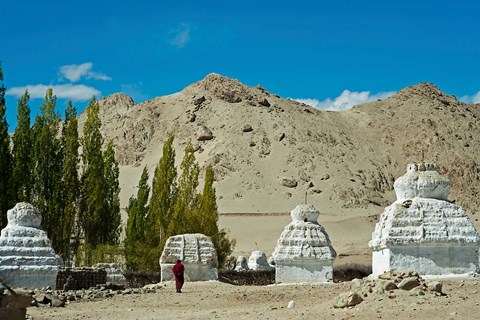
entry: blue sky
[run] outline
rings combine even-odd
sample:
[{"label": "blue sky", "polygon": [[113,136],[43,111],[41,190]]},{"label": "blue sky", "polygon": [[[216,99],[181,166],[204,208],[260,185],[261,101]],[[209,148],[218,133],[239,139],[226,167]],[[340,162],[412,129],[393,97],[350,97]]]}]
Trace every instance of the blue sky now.
[{"label": "blue sky", "polygon": [[46,88],[53,87],[58,97],[58,109],[62,116],[67,99],[71,99],[81,111],[93,94],[98,98],[117,92],[126,92],[137,102],[175,92],[213,72],[236,78],[248,85],[260,84],[268,90],[283,97],[304,99],[320,108],[343,109],[355,104],[386,96],[403,88],[423,81],[432,82],[446,92],[470,102],[480,102],[480,33],[478,23],[480,4],[476,1],[345,1],[300,0],[296,1],[146,1],[142,0],[92,1],[47,1],[1,1],[0,59],[4,70],[4,83],[7,88],[7,120],[14,129],[18,95],[28,88],[32,98],[30,104],[33,114],[37,112]]}]

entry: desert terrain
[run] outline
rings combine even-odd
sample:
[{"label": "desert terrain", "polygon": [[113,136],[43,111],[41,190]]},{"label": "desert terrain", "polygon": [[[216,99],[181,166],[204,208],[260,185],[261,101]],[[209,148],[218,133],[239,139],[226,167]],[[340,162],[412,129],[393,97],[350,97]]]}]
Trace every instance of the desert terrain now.
[{"label": "desert terrain", "polygon": [[[477,209],[480,204],[480,125],[480,106],[476,104],[465,104],[430,83],[420,83],[404,89],[387,99],[356,106],[350,110],[336,112],[319,110],[293,100],[282,98],[259,85],[249,86],[218,74],[209,74],[203,79],[174,94],[139,103],[124,94],[118,93],[99,100],[103,134],[106,142],[113,140],[120,165],[121,205],[125,207],[130,196],[135,194],[139,178],[144,166],[150,170],[150,180],[161,156],[163,144],[169,132],[174,132],[177,164],[181,162],[184,146],[189,139],[197,149],[196,158],[202,169],[209,163],[214,167],[220,226],[229,229],[231,237],[238,240],[234,255],[247,255],[253,250],[261,250],[270,255],[283,228],[290,221],[289,212],[298,204],[306,202],[313,204],[320,212],[319,222],[325,226],[338,253],[345,256],[363,257],[370,254],[367,245],[376,221],[384,208],[395,200],[393,181],[405,173],[407,163],[424,161],[436,163],[441,174],[452,180],[451,200],[464,207],[472,220],[478,226]],[[209,140],[198,140],[198,133],[204,126],[212,132]],[[85,114],[81,114],[79,120],[80,132],[85,120]],[[127,218],[124,211],[123,222]]]},{"label": "desert terrain", "polygon": [[[214,167],[221,227],[228,229],[238,243],[233,254],[248,256],[252,250],[262,250],[270,257],[282,229],[291,221],[289,213],[296,205],[305,202],[314,204],[320,212],[319,221],[325,228],[338,255],[334,266],[353,264],[370,265],[372,256],[367,245],[379,216],[385,207],[395,200],[393,181],[405,173],[407,163],[424,161],[436,163],[441,174],[449,178],[453,184],[449,199],[463,206],[478,229],[477,209],[480,203],[480,125],[480,106],[461,102],[429,83],[422,83],[404,89],[387,99],[357,106],[350,110],[338,112],[321,111],[295,101],[279,97],[260,86],[252,87],[215,73],[175,94],[137,104],[125,94],[115,94],[100,100],[102,127],[106,140],[114,140],[120,167],[121,199],[123,207],[134,192],[144,165],[152,173],[161,155],[163,142],[169,132],[174,132],[178,164],[186,141],[191,140],[197,149],[196,157],[202,169],[209,163]],[[141,295],[122,295],[100,301],[71,303],[66,308],[30,308],[29,313],[36,319],[213,319],[409,319],[476,319],[479,309],[478,277],[470,276],[463,279],[442,279],[444,296],[432,294],[418,295],[409,291],[396,291],[395,296],[368,294],[362,303],[352,308],[336,309],[331,306],[335,296],[350,289],[351,283],[254,286],[234,286],[219,282],[187,283],[183,294],[174,294],[173,283],[165,283],[156,293]],[[212,133],[211,140],[197,140],[197,131],[206,126]],[[289,301],[295,301],[295,308],[287,308]],[[81,114],[79,123],[81,127],[85,119]]]},{"label": "desert terrain", "polygon": [[[174,283],[168,282],[154,293],[139,295],[118,295],[105,300],[86,302],[73,302],[63,308],[31,307],[26,310],[35,320],[45,320],[120,319],[124,320],[173,319],[236,319],[240,320],[255,319],[402,319],[461,319],[466,320],[477,319],[480,311],[478,288],[479,284],[478,278],[470,277],[464,279],[443,279],[443,295],[436,295],[427,291],[424,296],[410,291],[395,290],[394,295],[372,293],[367,295],[362,302],[354,307],[346,308],[333,308],[333,302],[336,296],[343,292],[350,291],[350,282],[334,284],[303,284],[258,286],[235,286],[219,282],[206,282],[186,283],[182,294],[175,294]],[[294,301],[295,307],[287,308],[290,301]]]}]

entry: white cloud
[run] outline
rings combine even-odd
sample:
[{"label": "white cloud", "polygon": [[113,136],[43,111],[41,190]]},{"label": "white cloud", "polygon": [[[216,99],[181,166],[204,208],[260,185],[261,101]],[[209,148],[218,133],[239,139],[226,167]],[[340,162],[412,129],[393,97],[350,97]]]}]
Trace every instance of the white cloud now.
[{"label": "white cloud", "polygon": [[169,33],[174,37],[170,40],[170,44],[178,48],[184,48],[191,38],[190,39],[191,30],[190,25],[182,23],[179,27],[171,32]]},{"label": "white cloud", "polygon": [[112,78],[104,74],[92,71],[93,63],[88,62],[77,65],[75,64],[69,65],[65,65],[60,68],[60,79],[62,80],[65,78],[72,82],[76,82],[82,78],[108,81],[112,80]]},{"label": "white cloud", "polygon": [[46,92],[48,88],[52,88],[54,94],[60,99],[68,99],[74,101],[86,101],[90,99],[96,95],[100,95],[100,91],[92,87],[87,86],[83,85],[65,84],[61,85],[48,85],[39,84],[35,85],[28,85],[21,87],[12,87],[6,91],[6,95],[19,97],[23,95],[26,89],[29,93],[32,99],[39,98],[44,98]]},{"label": "white cloud", "polygon": [[134,101],[139,102],[145,101],[149,98],[147,95],[142,92],[142,88],[143,84],[141,81],[140,83],[132,84],[121,84],[121,91],[131,97]]},{"label": "white cloud", "polygon": [[373,101],[380,99],[384,99],[396,93],[395,91],[383,92],[372,94],[370,91],[354,92],[348,90],[344,90],[340,95],[333,99],[328,98],[322,101],[315,99],[292,99],[298,101],[322,110],[330,110],[335,111],[346,110],[351,108],[356,105]]},{"label": "white cloud", "polygon": [[459,99],[461,101],[467,103],[480,103],[480,91],[475,94],[470,96],[464,96]]}]

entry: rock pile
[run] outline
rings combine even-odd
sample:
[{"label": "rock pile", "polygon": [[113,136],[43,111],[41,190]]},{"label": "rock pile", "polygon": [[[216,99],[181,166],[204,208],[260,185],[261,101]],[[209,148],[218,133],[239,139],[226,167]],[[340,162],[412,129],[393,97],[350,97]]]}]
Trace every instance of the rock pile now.
[{"label": "rock pile", "polygon": [[397,291],[406,292],[411,295],[423,296],[427,294],[431,294],[439,296],[445,295],[442,291],[442,282],[436,281],[425,281],[417,272],[409,271],[391,271],[379,275],[377,279],[355,279],[351,281],[351,290],[347,292],[342,293],[335,298],[332,303],[335,308],[339,308],[352,307],[360,303],[371,296],[384,296],[393,299],[401,293]]},{"label": "rock pile", "polygon": [[33,306],[37,306],[64,307],[66,303],[76,301],[87,300],[92,301],[106,299],[110,298],[116,295],[122,295],[143,294],[154,293],[163,287],[163,285],[157,284],[144,286],[143,288],[127,288],[123,285],[119,285],[110,283],[99,285],[88,289],[76,290],[70,290],[66,291],[62,290],[53,290],[49,287],[46,287],[39,290],[31,291],[30,293],[33,299]]}]

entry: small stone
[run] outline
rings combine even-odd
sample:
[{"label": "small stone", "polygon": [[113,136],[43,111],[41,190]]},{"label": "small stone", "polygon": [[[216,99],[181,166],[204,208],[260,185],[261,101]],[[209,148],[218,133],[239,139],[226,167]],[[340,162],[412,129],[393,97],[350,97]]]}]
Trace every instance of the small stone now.
[{"label": "small stone", "polygon": [[443,286],[442,282],[436,281],[432,281],[425,284],[427,285],[427,289],[430,291],[441,293],[442,293],[442,286]]},{"label": "small stone", "polygon": [[253,130],[252,126],[247,124],[248,125],[244,125],[242,129],[243,132],[249,132],[253,131]]},{"label": "small stone", "polygon": [[404,290],[410,290],[420,285],[418,278],[413,277],[409,277],[404,279],[398,284],[398,288]]},{"label": "small stone", "polygon": [[291,309],[294,308],[295,308],[295,301],[291,300],[293,301],[289,301],[287,308]]},{"label": "small stone", "polygon": [[197,106],[202,104],[206,99],[205,96],[201,96],[203,97],[198,98],[195,100],[194,100],[193,104]]},{"label": "small stone", "polygon": [[297,187],[298,183],[295,179],[291,178],[282,178],[280,182],[281,185],[289,188],[293,188]]},{"label": "small stone", "polygon": [[259,104],[266,107],[270,107],[271,106],[269,102],[265,97],[264,99],[259,101]]},{"label": "small stone", "polygon": [[357,290],[361,288],[364,283],[365,282],[361,279],[358,279],[356,278],[352,280],[350,284],[351,289],[357,289]]},{"label": "small stone", "polygon": [[279,141],[279,142],[283,140],[285,137],[285,133],[281,132],[283,133],[279,133],[275,136],[275,140]]},{"label": "small stone", "polygon": [[398,288],[395,282],[390,280],[388,281],[386,281],[383,285],[383,289],[387,291],[394,290],[398,289]]},{"label": "small stone", "polygon": [[349,291],[351,292],[342,293],[338,296],[335,299],[333,305],[336,308],[342,308],[355,306],[362,302],[363,300],[361,296],[357,293],[353,291]]}]

